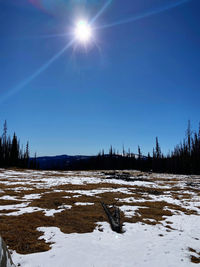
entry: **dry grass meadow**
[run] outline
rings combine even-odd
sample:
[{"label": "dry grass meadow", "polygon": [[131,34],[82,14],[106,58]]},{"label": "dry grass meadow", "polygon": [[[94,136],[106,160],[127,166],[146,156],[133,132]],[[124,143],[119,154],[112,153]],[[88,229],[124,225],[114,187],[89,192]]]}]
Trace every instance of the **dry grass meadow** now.
[{"label": "dry grass meadow", "polygon": [[[149,224],[154,225],[159,224],[164,226],[167,232],[176,230],[171,226],[170,217],[175,214],[200,215],[200,178],[195,176],[184,176],[148,173],[142,173],[137,171],[115,172],[111,171],[71,172],[16,170],[10,170],[0,169],[0,233],[11,250],[15,250],[19,253],[24,254],[50,250],[50,245],[45,240],[37,239],[43,234],[36,229],[43,226],[55,226],[60,228],[63,233],[85,233],[92,232],[96,227],[97,222],[108,221],[101,204],[102,201],[110,205],[116,204],[120,209],[122,222]],[[200,263],[200,253],[190,247],[187,248],[191,253],[191,261],[194,263]]]}]

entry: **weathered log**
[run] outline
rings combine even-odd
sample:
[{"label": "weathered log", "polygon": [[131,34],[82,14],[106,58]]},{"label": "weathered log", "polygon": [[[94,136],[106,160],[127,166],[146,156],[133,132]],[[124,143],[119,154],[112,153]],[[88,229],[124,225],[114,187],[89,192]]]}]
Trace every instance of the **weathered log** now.
[{"label": "weathered log", "polygon": [[2,238],[1,236],[0,239],[0,267],[15,267],[14,263],[12,261],[10,253],[3,239]]},{"label": "weathered log", "polygon": [[118,208],[115,206],[113,206],[114,211],[112,213],[111,211],[108,207],[104,202],[101,202],[101,204],[107,216],[112,229],[114,231],[118,233],[121,233],[122,231],[122,227],[120,221],[120,212],[119,208]]}]

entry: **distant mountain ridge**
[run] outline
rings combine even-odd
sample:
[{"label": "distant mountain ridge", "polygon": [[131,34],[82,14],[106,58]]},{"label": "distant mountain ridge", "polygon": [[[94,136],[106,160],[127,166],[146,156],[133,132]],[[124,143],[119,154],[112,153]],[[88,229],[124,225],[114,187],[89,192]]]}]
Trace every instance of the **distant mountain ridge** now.
[{"label": "distant mountain ridge", "polygon": [[[47,156],[37,157],[37,163],[39,163],[40,170],[41,169],[65,169],[71,165],[75,162],[82,160],[86,160],[92,157],[93,156],[77,155],[73,156],[67,155],[57,155],[55,156]],[[32,157],[31,159],[33,159]]]},{"label": "distant mountain ridge", "polygon": [[[40,168],[38,169],[49,170],[60,170],[81,169],[92,169],[98,166],[100,169],[104,167],[107,168],[110,166],[110,159],[114,160],[116,163],[118,159],[118,162],[117,167],[120,167],[120,158],[123,162],[123,159],[129,159],[133,158],[138,159],[139,155],[135,154],[128,155],[128,154],[123,155],[111,154],[113,155],[106,154],[104,155],[99,157],[99,156],[73,155],[75,156],[65,155],[47,156],[37,157],[36,159],[37,163],[36,165]],[[141,160],[146,160],[147,158],[148,157],[142,156],[141,155]],[[101,163],[97,165],[97,161],[99,161],[99,159]],[[35,158],[31,158],[32,161]]]}]

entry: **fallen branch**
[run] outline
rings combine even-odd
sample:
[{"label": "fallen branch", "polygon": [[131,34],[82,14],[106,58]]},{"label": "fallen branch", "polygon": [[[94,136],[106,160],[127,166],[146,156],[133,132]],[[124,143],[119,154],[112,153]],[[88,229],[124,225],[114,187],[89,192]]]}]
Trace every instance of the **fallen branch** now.
[{"label": "fallen branch", "polygon": [[103,202],[101,202],[101,204],[107,216],[112,229],[114,231],[118,233],[122,233],[122,227],[120,223],[120,211],[118,207],[117,209],[117,207],[113,205],[113,207],[114,211],[112,213],[111,211],[108,206],[109,205],[107,205]]}]

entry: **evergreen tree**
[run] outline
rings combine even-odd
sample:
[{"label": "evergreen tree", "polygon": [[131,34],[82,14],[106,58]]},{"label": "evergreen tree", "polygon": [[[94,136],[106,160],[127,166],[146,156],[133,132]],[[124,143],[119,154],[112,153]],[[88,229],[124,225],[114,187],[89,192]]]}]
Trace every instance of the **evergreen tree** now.
[{"label": "evergreen tree", "polygon": [[109,155],[112,156],[113,154],[113,149],[111,144],[109,151]]},{"label": "evergreen tree", "polygon": [[141,152],[140,146],[138,146],[138,159],[140,160],[142,155]]},{"label": "evergreen tree", "polygon": [[20,148],[19,141],[15,133],[14,134],[12,140],[11,140],[10,136],[7,135],[7,123],[5,120],[3,127],[3,133],[1,138],[0,136],[0,167],[11,167],[13,166],[22,168],[26,168],[28,167],[29,155],[29,147],[27,142],[26,151],[25,150],[24,152],[22,148]]},{"label": "evergreen tree", "polygon": [[161,158],[161,151],[160,146],[158,141],[158,137],[156,137],[156,157],[157,159]]},{"label": "evergreen tree", "polygon": [[11,166],[17,166],[19,158],[19,148],[17,138],[15,133],[14,133],[11,146],[11,151],[10,156]]},{"label": "evergreen tree", "polygon": [[191,124],[189,119],[188,123],[188,127],[186,132],[187,138],[188,150],[188,154],[190,157],[191,153],[191,134],[192,136],[191,128]]}]

